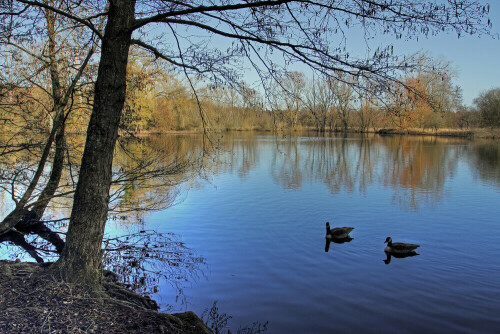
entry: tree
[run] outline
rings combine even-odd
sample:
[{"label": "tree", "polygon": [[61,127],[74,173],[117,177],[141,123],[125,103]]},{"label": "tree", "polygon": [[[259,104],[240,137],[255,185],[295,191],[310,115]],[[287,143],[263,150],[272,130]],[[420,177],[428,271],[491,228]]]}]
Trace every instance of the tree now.
[{"label": "tree", "polygon": [[377,116],[378,107],[375,103],[375,97],[367,97],[360,94],[359,98],[360,104],[359,108],[356,113],[358,117],[358,125],[361,132],[366,132],[371,125],[374,129]]},{"label": "tree", "polygon": [[306,108],[314,118],[317,131],[326,131],[329,124],[331,129],[335,127],[335,120],[332,114],[332,110],[334,106],[334,98],[332,95],[332,91],[329,87],[328,80],[314,80],[310,85],[306,95]]},{"label": "tree", "polygon": [[461,104],[461,91],[459,87],[453,85],[452,80],[454,72],[449,63],[432,60],[428,57],[423,55],[419,57],[419,66],[415,75],[404,77],[405,86],[396,86],[389,96],[390,104],[388,111],[394,122],[401,128],[406,128],[412,126],[428,127],[437,129],[444,123],[443,116],[445,112],[453,112],[457,110]]},{"label": "tree", "polygon": [[468,129],[472,127],[479,127],[481,123],[481,117],[478,111],[471,107],[460,106],[456,113],[452,114],[454,122],[452,121],[451,126],[457,127],[461,129]]},{"label": "tree", "polygon": [[347,75],[342,72],[336,75],[337,79],[328,79],[328,86],[331,92],[334,102],[334,106],[336,113],[339,117],[343,127],[343,131],[347,133],[348,129],[350,120],[350,115],[352,108],[352,103],[355,99],[354,92],[352,88],[354,86],[355,78]]},{"label": "tree", "polygon": [[500,88],[494,88],[496,89],[491,89],[486,92],[480,94],[474,101],[476,107],[481,115],[481,121],[483,126],[494,127],[500,127]]},{"label": "tree", "polygon": [[142,130],[146,130],[152,125],[156,99],[155,82],[162,77],[154,67],[149,66],[147,57],[139,58],[139,55],[130,56],[127,72],[127,94],[124,107],[121,118],[120,128],[128,132],[136,133]]},{"label": "tree", "polygon": [[[2,51],[13,60],[8,64],[10,71],[14,68],[19,71],[8,76],[9,88],[8,102],[14,115],[10,123],[11,130],[16,127],[16,118],[29,119],[34,107],[37,106],[37,114],[42,110],[48,121],[38,125],[43,135],[48,131],[41,146],[41,153],[36,168],[31,172],[26,168],[27,173],[31,174],[31,179],[28,184],[19,186],[22,190],[21,195],[16,195],[15,190],[18,185],[15,175],[11,182],[11,197],[15,204],[14,208],[0,223],[0,242],[9,240],[22,247],[39,262],[43,261],[32,245],[28,244],[24,238],[24,234],[37,234],[54,245],[57,252],[61,252],[64,246],[63,240],[40,220],[59,185],[64,165],[64,156],[66,152],[65,134],[66,122],[71,112],[77,104],[75,98],[81,90],[82,77],[87,74],[86,68],[97,46],[94,36],[78,35],[76,27],[69,33],[62,33],[60,27],[65,24],[63,17],[59,17],[52,11],[42,11],[42,19],[35,28],[17,21],[10,21],[11,26],[21,25],[15,34],[9,30],[2,31],[12,34],[1,36]],[[54,142],[55,146],[50,173],[45,179],[45,185],[41,182]],[[38,36],[40,40],[30,35],[30,27],[43,32]],[[58,34],[64,34],[64,39],[58,43]],[[23,136],[32,136],[33,133],[22,131]],[[55,5],[53,1],[46,1],[47,4]]]},{"label": "tree", "polygon": [[[36,21],[38,17],[32,14],[38,8],[51,11],[89,29],[101,38],[101,56],[94,91],[93,108],[87,132],[87,137],[64,250],[52,269],[67,281],[96,282],[101,258],[101,246],[107,214],[113,155],[122,110],[126,95],[127,60],[131,45],[139,46],[177,67],[186,74],[190,72],[205,76],[215,82],[235,80],[242,57],[246,57],[262,78],[275,77],[278,65],[270,52],[275,52],[281,55],[285,65],[291,62],[300,62],[315,70],[331,76],[340,71],[386,85],[388,79],[396,79],[395,72],[413,67],[411,59],[398,63],[394,61],[390,46],[378,50],[366,60],[352,56],[343,44],[333,45],[339,33],[359,23],[368,35],[382,32],[399,38],[435,34],[441,31],[476,34],[488,31],[487,16],[488,8],[479,1],[467,0],[454,0],[440,4],[424,0],[356,0],[340,2],[332,1],[290,1],[284,0],[240,1],[204,1],[184,2],[161,0],[143,2],[134,0],[86,1],[65,1],[66,7],[57,7],[45,1],[18,0],[1,2],[0,19],[4,30],[16,29],[8,23],[14,16]],[[217,36],[227,41],[227,49],[213,44],[210,36]],[[161,24],[161,32],[148,35],[144,27]],[[106,17],[106,26],[103,34],[95,25],[95,20]]]},{"label": "tree", "polygon": [[284,89],[284,99],[286,106],[286,114],[284,118],[287,122],[290,128],[296,128],[298,120],[300,111],[302,107],[303,96],[306,84],[304,74],[300,72],[292,71],[294,72],[286,72],[281,84]]}]

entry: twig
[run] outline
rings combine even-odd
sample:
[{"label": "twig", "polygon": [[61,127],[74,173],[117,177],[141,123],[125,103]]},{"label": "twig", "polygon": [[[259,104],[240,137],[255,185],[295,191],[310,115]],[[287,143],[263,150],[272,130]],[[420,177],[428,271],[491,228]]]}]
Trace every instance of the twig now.
[{"label": "twig", "polygon": [[[51,310],[45,319],[40,329],[41,332],[43,332],[43,329],[45,325],[48,322],[46,321],[50,319],[49,318],[52,312],[52,310]],[[49,326],[48,331],[50,334],[50,320],[48,326]]]}]

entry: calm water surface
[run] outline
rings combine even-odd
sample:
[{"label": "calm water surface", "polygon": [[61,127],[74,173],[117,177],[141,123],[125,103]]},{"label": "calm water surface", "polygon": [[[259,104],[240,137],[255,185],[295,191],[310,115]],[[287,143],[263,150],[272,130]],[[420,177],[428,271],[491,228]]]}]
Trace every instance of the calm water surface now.
[{"label": "calm water surface", "polygon": [[[219,142],[220,150],[206,161],[201,173],[181,186],[176,206],[145,216],[143,228],[175,233],[206,262],[195,279],[187,280],[179,299],[178,291],[168,283],[163,283],[155,297],[166,311],[192,310],[200,315],[216,301],[220,312],[232,316],[228,326],[235,331],[241,326],[268,322],[269,333],[500,333],[500,143],[496,141],[472,141],[457,139],[410,137],[351,137],[278,136],[242,133],[225,135]],[[197,135],[152,137],[146,143],[160,154],[176,151],[179,156],[199,152],[203,141]],[[417,257],[386,259],[384,241],[387,235],[398,241],[421,244]],[[352,242],[325,245],[325,221],[335,226],[353,226]],[[162,198],[159,189],[147,194],[140,187],[134,190],[137,198]],[[107,233],[125,233],[127,226],[109,223]],[[115,163],[120,164],[124,159],[117,156]],[[130,201],[132,192],[123,200]]]},{"label": "calm water surface", "polygon": [[[232,316],[230,326],[235,330],[241,325],[269,321],[269,333],[362,333],[444,332],[455,333],[500,332],[500,147],[498,142],[472,142],[455,139],[380,137],[276,137],[269,135],[236,135],[223,138],[223,149],[208,172],[208,181],[200,181],[202,185],[183,194],[183,200],[175,206],[146,218],[146,227],[180,235],[187,245],[206,258],[205,276],[193,281],[184,289],[185,303],[174,304],[175,291],[166,284],[155,297],[163,304],[173,304],[174,310],[192,310],[200,314],[217,300],[220,311]],[[394,240],[420,244],[419,257],[393,258],[387,265],[383,242],[388,235]],[[325,221],[335,226],[354,226],[351,243],[331,244],[325,253]]]}]

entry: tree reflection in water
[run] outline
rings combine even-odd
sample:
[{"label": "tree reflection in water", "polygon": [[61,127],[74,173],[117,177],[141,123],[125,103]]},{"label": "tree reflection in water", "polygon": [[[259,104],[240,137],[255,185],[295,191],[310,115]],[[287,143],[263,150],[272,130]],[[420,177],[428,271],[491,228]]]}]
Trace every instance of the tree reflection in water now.
[{"label": "tree reflection in water", "polygon": [[[225,173],[233,173],[244,179],[263,164],[268,166],[273,182],[283,188],[298,191],[307,183],[323,183],[332,195],[355,192],[366,193],[373,185],[391,188],[394,202],[407,210],[417,210],[423,205],[435,205],[446,195],[445,184],[448,177],[453,177],[461,161],[465,161],[480,179],[500,187],[500,143],[493,141],[473,141],[457,138],[382,136],[373,135],[340,137],[330,134],[322,136],[304,134],[282,138],[267,134],[263,136],[253,133],[225,133],[217,141],[218,150],[209,155],[204,154],[203,139],[201,135],[162,135],[139,138],[121,138],[114,157],[113,180],[109,218],[125,225],[140,225],[151,212],[165,209],[177,201],[184,189],[200,188],[206,183],[203,176],[209,179]],[[166,279],[176,287],[186,280],[198,276],[205,263],[174,236],[153,234],[148,238],[145,233],[110,240],[107,253],[106,266],[117,271],[130,286],[141,291],[152,293],[158,288],[158,279]],[[21,154],[12,155],[0,160],[0,213],[4,218],[14,204],[10,197],[21,192],[32,175],[33,162]],[[64,236],[76,178],[75,170],[80,156],[79,149],[73,149],[58,191],[42,220],[54,231]],[[45,260],[53,260],[56,256],[53,246],[34,236],[26,236],[27,240],[33,245]],[[82,147],[77,138],[70,137],[71,147]],[[7,243],[1,243],[2,249],[7,248]],[[167,252],[163,255],[159,254],[161,249]],[[4,253],[2,257],[13,257]]]},{"label": "tree reflection in water", "polygon": [[471,168],[480,179],[487,182],[489,181],[500,184],[500,141],[498,141],[494,144],[490,141],[484,140],[475,142],[472,150],[469,150],[469,159],[468,161]]},{"label": "tree reflection in water", "polygon": [[198,279],[200,276],[204,276],[205,258],[198,255],[181,241],[180,237],[172,233],[161,233],[151,230],[142,230],[136,233],[107,239],[105,243],[103,262],[104,268],[109,270],[118,275],[117,280],[121,282],[134,291],[144,295],[149,295],[158,292],[160,286],[166,281],[176,290],[177,298],[183,298],[183,289],[189,281]]}]

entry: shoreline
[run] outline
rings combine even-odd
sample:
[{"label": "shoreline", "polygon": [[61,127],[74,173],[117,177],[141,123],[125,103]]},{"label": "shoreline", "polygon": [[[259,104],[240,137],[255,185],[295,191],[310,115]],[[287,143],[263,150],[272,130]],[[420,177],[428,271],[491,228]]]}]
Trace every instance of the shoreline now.
[{"label": "shoreline", "polygon": [[[324,134],[376,134],[385,136],[390,135],[428,136],[441,137],[450,137],[476,139],[500,139],[500,128],[488,129],[489,128],[459,129],[452,129],[446,128],[434,130],[434,129],[409,128],[405,129],[399,128],[374,128],[363,131],[359,129],[350,129],[346,132],[333,129],[327,129],[324,131],[319,131],[314,128],[298,128],[294,129],[279,129],[275,131],[271,129],[240,129],[218,130],[209,129],[208,132],[222,133],[237,132],[258,132],[283,133],[293,133],[308,132],[315,133],[319,135]],[[176,130],[158,131],[154,130],[140,131],[133,133],[120,133],[120,136],[135,136],[140,137],[152,135],[175,134],[184,135],[203,134],[203,129],[194,129],[192,130]]]},{"label": "shoreline", "polygon": [[170,314],[158,312],[156,302],[147,296],[142,296],[107,278],[114,275],[104,275],[101,284],[94,290],[78,284],[71,284],[57,281],[52,277],[46,274],[47,263],[41,265],[33,262],[14,262],[0,259],[0,308],[2,312],[0,319],[0,333],[37,333],[41,332],[88,333],[176,333],[183,334],[206,333],[213,333],[194,312],[188,312]]}]

